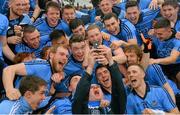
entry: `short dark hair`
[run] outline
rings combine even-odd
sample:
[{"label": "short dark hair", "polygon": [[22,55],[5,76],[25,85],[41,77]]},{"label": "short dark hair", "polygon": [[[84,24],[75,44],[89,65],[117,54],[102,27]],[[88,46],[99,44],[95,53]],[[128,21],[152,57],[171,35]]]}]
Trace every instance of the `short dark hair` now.
[{"label": "short dark hair", "polygon": [[71,30],[75,29],[81,25],[84,26],[84,24],[82,20],[77,18],[75,20],[74,18],[71,22],[70,20],[69,26]]},{"label": "short dark hair", "polygon": [[135,7],[135,6],[139,8],[137,1],[131,0],[127,2],[125,7],[126,9],[126,10],[130,7]]},{"label": "short dark hair", "polygon": [[163,4],[162,3],[162,7],[169,5],[173,7],[174,8],[175,8],[179,7],[178,1],[176,0],[165,0]]},{"label": "short dark hair", "polygon": [[118,16],[114,13],[110,13],[106,14],[103,18],[103,24],[104,22],[105,21],[111,19],[113,17],[117,20],[118,20]]},{"label": "short dark hair", "polygon": [[69,42],[70,46],[74,43],[85,41],[85,37],[81,35],[74,35],[70,38]]},{"label": "short dark hair", "polygon": [[125,54],[127,52],[133,52],[138,56],[140,60],[138,61],[141,61],[143,55],[143,51],[141,49],[138,45],[128,45],[130,46],[126,46],[124,49]]},{"label": "short dark hair", "polygon": [[49,36],[51,40],[51,41],[59,38],[63,36],[65,37],[65,34],[63,30],[56,29],[52,31]]},{"label": "short dark hair", "polygon": [[170,21],[168,19],[161,17],[157,19],[156,20],[156,21],[154,25],[154,29],[164,28],[171,27]]},{"label": "short dark hair", "polygon": [[37,30],[35,26],[31,25],[25,25],[23,28],[23,34],[28,33],[32,33],[36,30]]},{"label": "short dark hair", "polygon": [[108,66],[107,65],[99,64],[98,65],[95,69],[95,74],[97,78],[96,72],[97,74],[98,69],[103,68],[107,68],[108,70]]},{"label": "short dark hair", "polygon": [[57,3],[53,1],[50,1],[46,3],[45,12],[47,13],[49,8],[54,8],[60,11],[60,5]]},{"label": "short dark hair", "polygon": [[34,75],[30,76],[23,76],[25,77],[21,80],[19,90],[22,96],[23,95],[24,95],[26,91],[30,91],[34,93],[39,90],[40,87],[43,86],[47,86],[47,85],[46,81],[36,76],[32,76]]},{"label": "short dark hair", "polygon": [[63,14],[65,9],[73,9],[75,12],[75,8],[71,5],[68,4],[66,5],[62,8],[62,14]]}]

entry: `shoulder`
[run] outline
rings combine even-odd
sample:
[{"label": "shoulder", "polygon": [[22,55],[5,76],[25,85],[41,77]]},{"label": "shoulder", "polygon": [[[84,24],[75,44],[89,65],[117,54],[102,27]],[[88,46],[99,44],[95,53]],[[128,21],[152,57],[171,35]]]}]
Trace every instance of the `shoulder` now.
[{"label": "shoulder", "polygon": [[6,24],[6,26],[9,22],[6,16],[1,14],[0,15],[0,26],[1,26]]},{"label": "shoulder", "polygon": [[25,62],[25,65],[36,65],[34,64],[43,65],[48,65],[49,67],[50,63],[46,60],[40,59],[35,59],[37,60],[33,60],[31,61]]},{"label": "shoulder", "polygon": [[127,27],[131,28],[134,27],[135,29],[135,27],[129,20],[125,19],[121,19],[121,27],[125,27],[123,28]]},{"label": "shoulder", "polygon": [[38,18],[34,23],[33,25],[36,26],[38,26],[44,23],[45,23],[45,18]]},{"label": "shoulder", "polygon": [[20,106],[19,101],[18,101],[5,100],[1,102],[0,107],[0,114],[13,114]]}]

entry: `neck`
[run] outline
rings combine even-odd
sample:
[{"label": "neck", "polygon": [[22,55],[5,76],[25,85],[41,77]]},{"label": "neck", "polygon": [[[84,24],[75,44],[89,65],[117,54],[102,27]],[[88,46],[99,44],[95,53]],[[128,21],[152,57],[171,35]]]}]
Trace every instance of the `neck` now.
[{"label": "neck", "polygon": [[144,96],[146,92],[146,86],[145,82],[142,82],[141,86],[135,89],[136,92],[139,96],[144,97]]},{"label": "neck", "polygon": [[172,22],[175,24],[178,18],[178,15],[177,15],[173,18]]},{"label": "neck", "polygon": [[103,88],[111,94],[112,92],[112,87],[108,87],[108,88],[105,87]]}]

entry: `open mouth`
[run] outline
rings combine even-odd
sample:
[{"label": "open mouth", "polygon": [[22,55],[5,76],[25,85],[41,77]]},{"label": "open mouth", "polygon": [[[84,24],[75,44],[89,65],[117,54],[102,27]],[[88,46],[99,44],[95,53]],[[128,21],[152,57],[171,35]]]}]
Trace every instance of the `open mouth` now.
[{"label": "open mouth", "polygon": [[101,95],[99,94],[101,93],[97,90],[93,92],[95,93],[94,94],[97,96]]},{"label": "open mouth", "polygon": [[63,66],[64,64],[64,63],[59,61],[58,64]]},{"label": "open mouth", "polygon": [[109,82],[109,79],[107,79],[102,82],[107,83]]},{"label": "open mouth", "polygon": [[110,33],[115,34],[116,34],[116,30],[112,31],[110,31]]},{"label": "open mouth", "polygon": [[135,85],[137,81],[136,79],[132,79],[131,81],[131,85]]}]

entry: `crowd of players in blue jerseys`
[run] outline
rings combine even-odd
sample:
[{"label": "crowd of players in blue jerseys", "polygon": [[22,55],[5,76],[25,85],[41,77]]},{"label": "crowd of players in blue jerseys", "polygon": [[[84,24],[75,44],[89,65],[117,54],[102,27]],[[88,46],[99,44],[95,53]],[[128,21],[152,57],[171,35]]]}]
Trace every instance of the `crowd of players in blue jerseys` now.
[{"label": "crowd of players in blue jerseys", "polygon": [[22,114],[33,113],[50,114],[48,113],[59,114],[160,114],[171,113],[178,114],[180,109],[180,27],[179,0],[91,0],[92,5],[91,9],[77,9],[72,5],[68,4],[64,5],[61,0],[1,0],[0,3],[0,114]]}]

